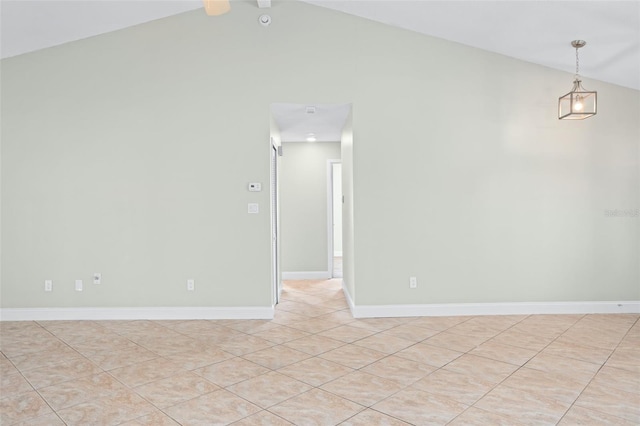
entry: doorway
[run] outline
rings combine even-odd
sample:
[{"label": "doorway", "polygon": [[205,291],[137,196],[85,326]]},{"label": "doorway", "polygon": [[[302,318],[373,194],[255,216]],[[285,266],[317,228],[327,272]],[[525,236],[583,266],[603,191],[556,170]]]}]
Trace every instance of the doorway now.
[{"label": "doorway", "polygon": [[[352,153],[351,104],[271,104],[271,133],[271,229],[272,272],[271,277],[274,305],[278,302],[283,280],[324,280],[350,273],[353,269],[350,265],[352,241],[351,233]],[[349,160],[345,163],[342,157],[343,137],[347,141],[346,150]],[[344,225],[342,218],[344,205],[344,213],[349,220]],[[343,201],[343,195],[347,195],[347,201]],[[346,193],[341,187],[346,184]],[[308,149],[302,149],[305,144]]]}]

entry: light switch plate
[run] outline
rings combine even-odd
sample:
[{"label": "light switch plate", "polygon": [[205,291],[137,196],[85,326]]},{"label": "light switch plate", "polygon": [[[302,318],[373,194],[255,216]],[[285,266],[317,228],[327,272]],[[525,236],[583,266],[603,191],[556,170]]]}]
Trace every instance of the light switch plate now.
[{"label": "light switch plate", "polygon": [[262,190],[261,183],[257,183],[257,182],[255,183],[249,183],[248,186],[248,190],[251,192],[259,192]]},{"label": "light switch plate", "polygon": [[75,290],[78,291],[83,291],[83,284],[82,280],[75,280]]}]

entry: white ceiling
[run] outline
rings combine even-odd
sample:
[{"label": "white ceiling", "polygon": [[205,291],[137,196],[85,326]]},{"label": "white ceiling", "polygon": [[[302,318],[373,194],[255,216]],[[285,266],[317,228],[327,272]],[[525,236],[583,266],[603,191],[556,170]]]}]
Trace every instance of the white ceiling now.
[{"label": "white ceiling", "polygon": [[494,1],[479,0],[463,1],[400,0],[303,0],[308,3],[319,5],[395,26],[486,50],[564,71],[575,72],[575,52],[569,43],[576,39],[587,40],[587,46],[580,50],[580,72],[587,78],[600,80],[640,90],[640,0],[620,1],[539,0],[531,1],[510,0]]},{"label": "white ceiling", "polygon": [[[549,0],[522,1],[518,0],[489,1],[483,0],[453,1],[418,0],[300,0],[305,2],[502,54],[538,64],[570,72],[575,72],[574,50],[570,47],[570,40],[587,39],[588,45],[580,51],[580,68],[585,80],[596,79],[640,90],[640,0],[613,1]],[[116,30],[203,7],[201,0],[70,0],[0,0],[0,54],[5,58]],[[322,128],[303,128],[300,120],[311,118],[304,111],[304,105],[281,106],[288,121],[279,123],[284,133],[290,128],[299,128],[297,138],[302,139],[308,132],[314,132],[321,139],[329,139]],[[312,117],[317,127],[323,122],[327,132],[335,132],[337,124],[332,124],[331,119],[342,120],[338,106],[336,111],[325,105]],[[278,7],[278,3],[291,0],[273,0],[272,7]],[[302,111],[297,118],[291,111]]]},{"label": "white ceiling", "polygon": [[341,140],[342,130],[346,121],[351,108],[351,104],[305,104],[275,103],[271,105],[271,113],[279,127],[281,142],[304,142],[309,135],[313,134],[317,142],[337,142]]},{"label": "white ceiling", "polygon": [[117,30],[203,7],[202,1],[196,0],[166,1],[122,0],[103,1],[99,0],[0,0],[0,17],[1,39],[0,43],[1,57],[5,58]]}]

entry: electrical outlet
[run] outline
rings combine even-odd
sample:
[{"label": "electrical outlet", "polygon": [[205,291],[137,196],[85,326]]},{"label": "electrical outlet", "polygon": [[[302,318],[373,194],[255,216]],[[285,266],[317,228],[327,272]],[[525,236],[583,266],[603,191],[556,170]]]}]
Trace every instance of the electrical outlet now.
[{"label": "electrical outlet", "polygon": [[190,291],[194,291],[195,289],[195,283],[193,279],[189,279],[188,281],[187,279],[187,290]]},{"label": "electrical outlet", "polygon": [[75,290],[80,292],[83,291],[83,281],[81,280],[75,280]]},{"label": "electrical outlet", "polygon": [[52,280],[45,280],[44,285],[44,291],[47,292],[51,292],[52,290]]},{"label": "electrical outlet", "polygon": [[97,273],[97,272],[93,274],[93,283],[96,284],[101,284],[101,273]]},{"label": "electrical outlet", "polygon": [[409,284],[410,288],[417,288],[417,277],[410,277],[409,280]]}]

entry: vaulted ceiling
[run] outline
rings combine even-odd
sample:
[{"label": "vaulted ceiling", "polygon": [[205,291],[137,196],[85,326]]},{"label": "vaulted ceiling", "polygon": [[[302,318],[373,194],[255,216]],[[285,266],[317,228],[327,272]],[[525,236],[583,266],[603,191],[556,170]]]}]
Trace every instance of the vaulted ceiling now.
[{"label": "vaulted ceiling", "polygon": [[[406,0],[299,0],[308,3],[471,46],[568,72],[575,72],[574,50],[570,46],[571,39],[585,39],[589,43],[580,53],[581,74],[590,79],[596,79],[640,90],[640,1],[582,1],[578,0],[560,1],[543,0],[529,1],[512,0],[490,1],[480,0],[460,1]],[[82,0],[74,1],[52,0],[0,0],[1,56],[6,58],[120,29],[192,10],[204,8],[201,0],[129,0],[117,1]],[[272,0],[272,7],[283,7],[288,0]]]},{"label": "vaulted ceiling", "polygon": [[[512,0],[490,1],[372,0],[302,0],[309,3],[498,53],[569,72],[574,72],[573,51],[569,43],[575,39],[588,40],[588,45],[581,52],[581,73],[588,78],[597,79],[640,90],[640,1],[526,1]],[[124,1],[0,0],[1,29],[1,53],[4,58],[84,38],[203,7],[201,0],[163,0],[159,1],[133,0]],[[273,0],[272,7],[282,7],[287,0]]]}]

